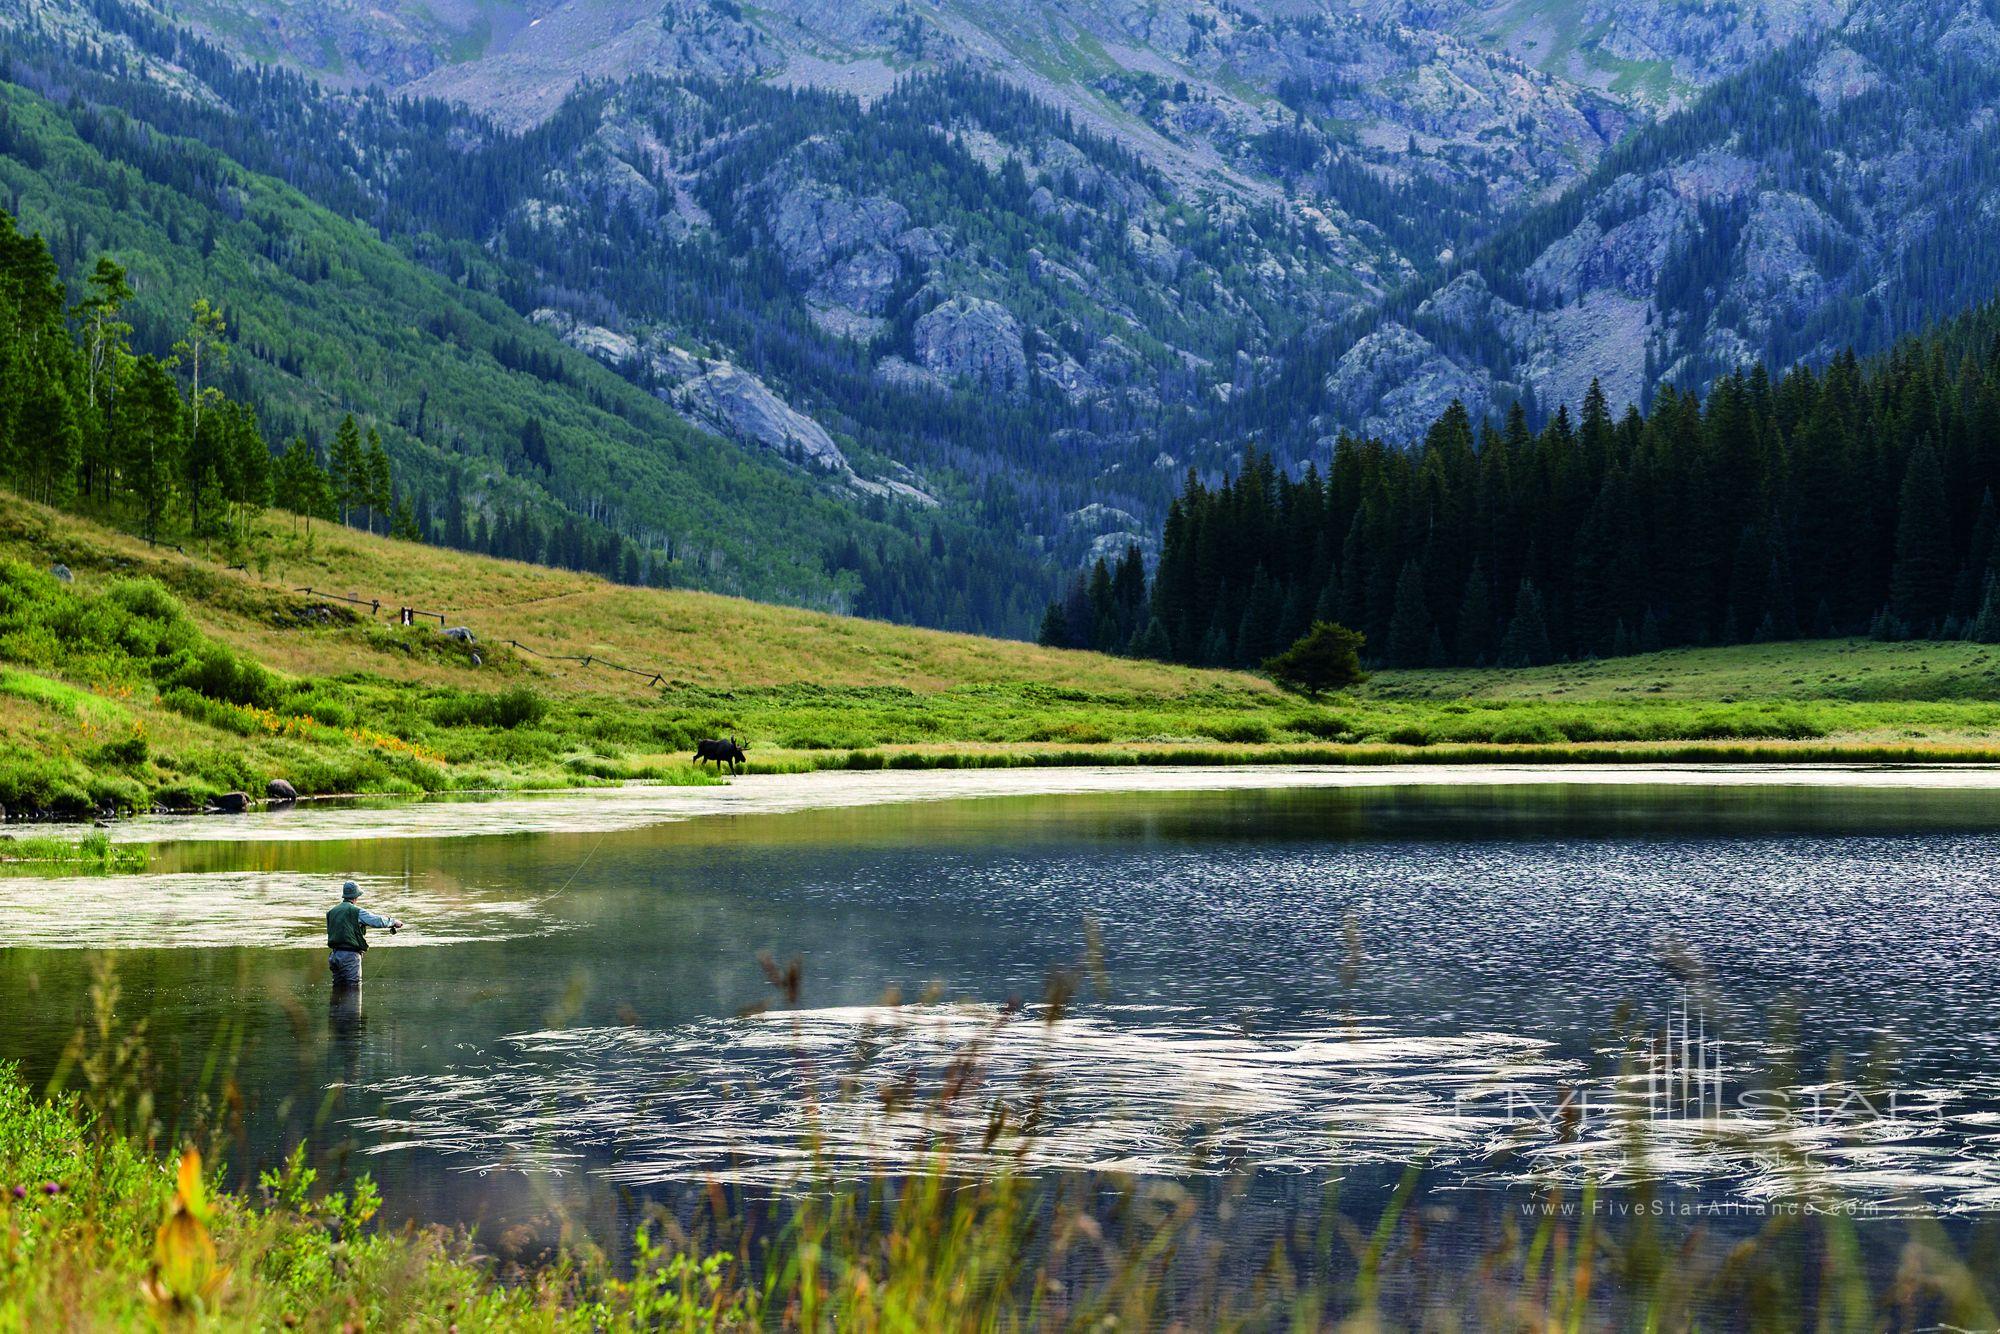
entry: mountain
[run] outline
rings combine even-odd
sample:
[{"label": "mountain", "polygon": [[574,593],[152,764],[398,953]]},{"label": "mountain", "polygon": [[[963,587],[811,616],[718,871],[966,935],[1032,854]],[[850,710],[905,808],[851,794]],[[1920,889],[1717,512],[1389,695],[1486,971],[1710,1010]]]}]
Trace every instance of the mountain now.
[{"label": "mountain", "polygon": [[1659,384],[1699,390],[1735,368],[1823,361],[1848,346],[1871,352],[1988,297],[2000,282],[1991,242],[2000,219],[2000,8],[1980,3],[1940,6],[1866,0],[1838,25],[1791,44],[1718,83],[1680,110],[1633,133],[1560,199],[1524,215],[1469,255],[1287,358],[1285,372],[1205,429],[1225,436],[1268,429],[1274,404],[1311,404],[1280,427],[1290,449],[1312,454],[1343,429],[1412,440],[1456,398],[1480,415],[1521,399],[1545,412],[1578,403],[1595,377],[1615,406],[1646,402]]},{"label": "mountain", "polygon": [[[304,196],[452,287],[489,297],[513,347],[550,348],[644,400],[643,412],[774,495],[811,497],[779,522],[732,525],[739,506],[719,494],[706,519],[730,538],[683,578],[871,614],[1020,635],[1076,565],[1151,543],[1186,468],[1216,469],[1253,441],[1287,462],[1326,457],[1342,431],[1412,440],[1455,398],[1484,415],[1521,403],[1537,423],[1600,379],[1613,405],[1647,402],[1659,384],[1698,389],[1734,368],[1868,349],[1989,295],[1998,273],[1954,238],[1982,234],[1996,71],[1990,8],[1812,1],[1395,0],[1387,5],[1086,0],[730,4],[727,0],[440,0],[432,4],[197,0],[165,10],[118,0],[0,0],[11,78],[71,118],[123,120],[192,142]],[[623,486],[609,517],[620,534],[693,533],[707,481],[688,471],[678,508]],[[564,480],[563,448],[553,476],[506,475],[592,523],[606,502]],[[791,563],[784,580],[749,573],[746,542]]]}]

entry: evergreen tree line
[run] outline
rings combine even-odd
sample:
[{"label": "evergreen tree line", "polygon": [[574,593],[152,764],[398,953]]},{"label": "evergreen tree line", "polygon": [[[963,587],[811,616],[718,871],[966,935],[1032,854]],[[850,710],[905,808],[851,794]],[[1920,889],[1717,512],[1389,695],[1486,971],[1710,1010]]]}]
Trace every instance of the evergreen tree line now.
[{"label": "evergreen tree line", "polygon": [[1104,571],[1094,571],[1045,619],[1045,639],[1214,666],[1258,666],[1323,620],[1362,631],[1371,661],[1383,665],[1529,665],[1682,646],[1867,634],[1883,638],[2000,638],[2000,308],[1990,308],[1867,364],[1848,352],[1822,370],[1799,368],[1774,381],[1762,368],[1723,378],[1706,399],[1665,388],[1648,411],[1614,416],[1594,383],[1576,417],[1564,406],[1537,432],[1517,406],[1504,421],[1477,423],[1455,403],[1412,449],[1348,437],[1337,440],[1329,466],[1290,476],[1259,452],[1214,486],[1191,472],[1166,521],[1160,560],[1144,604],[1101,598]]},{"label": "evergreen tree line", "polygon": [[121,510],[147,538],[240,536],[272,497],[274,463],[249,405],[227,397],[215,383],[230,357],[225,320],[207,300],[196,302],[183,332],[166,356],[134,354],[124,308],[133,294],[124,269],[108,258],[97,261],[73,305],[48,247],[39,236],[22,235],[10,216],[0,211],[0,481],[44,503]]},{"label": "evergreen tree line", "polygon": [[418,536],[413,510],[396,489],[392,467],[377,430],[362,431],[351,415],[342,422],[326,460],[304,436],[295,437],[275,458],[251,406],[217,387],[232,358],[228,326],[221,310],[205,298],[194,303],[184,328],[166,355],[135,352],[126,309],[134,294],[125,270],[108,256],[97,260],[74,303],[43,238],[22,233],[10,215],[0,210],[0,481],[34,500],[127,521],[149,540],[248,540],[252,519],[273,504],[306,519],[333,519],[408,537]]}]

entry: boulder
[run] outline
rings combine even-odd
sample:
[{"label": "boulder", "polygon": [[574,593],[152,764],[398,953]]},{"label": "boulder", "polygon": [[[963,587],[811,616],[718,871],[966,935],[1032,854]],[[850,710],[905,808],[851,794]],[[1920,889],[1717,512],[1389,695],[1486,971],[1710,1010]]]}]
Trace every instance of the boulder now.
[{"label": "boulder", "polygon": [[988,299],[957,295],[918,319],[914,329],[914,348],[921,367],[944,379],[972,381],[986,388],[1011,393],[1026,388],[1028,367],[1020,325],[1006,308]]},{"label": "boulder", "polygon": [[246,793],[239,791],[230,791],[217,796],[210,802],[210,809],[217,813],[232,814],[243,814],[249,807],[250,799]]},{"label": "boulder", "polygon": [[298,798],[298,794],[294,786],[282,778],[274,778],[267,783],[267,797],[274,800],[287,802],[294,801]]},{"label": "boulder", "polygon": [[68,584],[73,582],[73,574],[69,567],[61,563],[56,563],[50,567],[50,573],[59,583]]},{"label": "boulder", "polygon": [[476,642],[476,636],[469,628],[462,626],[446,628],[442,633],[448,638],[457,642],[468,644]]}]

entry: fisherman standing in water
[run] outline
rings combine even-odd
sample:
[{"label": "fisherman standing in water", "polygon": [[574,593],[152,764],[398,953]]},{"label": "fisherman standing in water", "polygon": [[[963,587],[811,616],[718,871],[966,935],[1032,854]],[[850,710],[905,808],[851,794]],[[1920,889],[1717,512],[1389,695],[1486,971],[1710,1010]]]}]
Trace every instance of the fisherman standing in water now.
[{"label": "fisherman standing in water", "polygon": [[328,963],[335,989],[359,988],[362,980],[362,956],[368,948],[365,930],[369,927],[387,928],[393,935],[404,924],[399,920],[386,919],[358,906],[361,889],[350,879],[342,886],[342,902],[327,912]]}]

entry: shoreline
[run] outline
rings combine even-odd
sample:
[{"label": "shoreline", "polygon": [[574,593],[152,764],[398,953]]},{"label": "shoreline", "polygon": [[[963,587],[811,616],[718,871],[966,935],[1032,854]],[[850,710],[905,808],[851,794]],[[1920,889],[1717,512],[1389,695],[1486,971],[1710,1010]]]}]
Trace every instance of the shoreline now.
[{"label": "shoreline", "polygon": [[2000,764],[1683,763],[1537,764],[1138,766],[1132,765],[955,769],[821,770],[790,774],[744,775],[720,786],[628,785],[507,792],[496,795],[443,795],[348,802],[327,800],[242,814],[146,815],[119,822],[108,831],[114,843],[331,841],[345,839],[447,838],[536,833],[603,834],[698,819],[977,799],[1130,794],[1426,787],[1779,787],[1866,790],[2000,792]]}]

